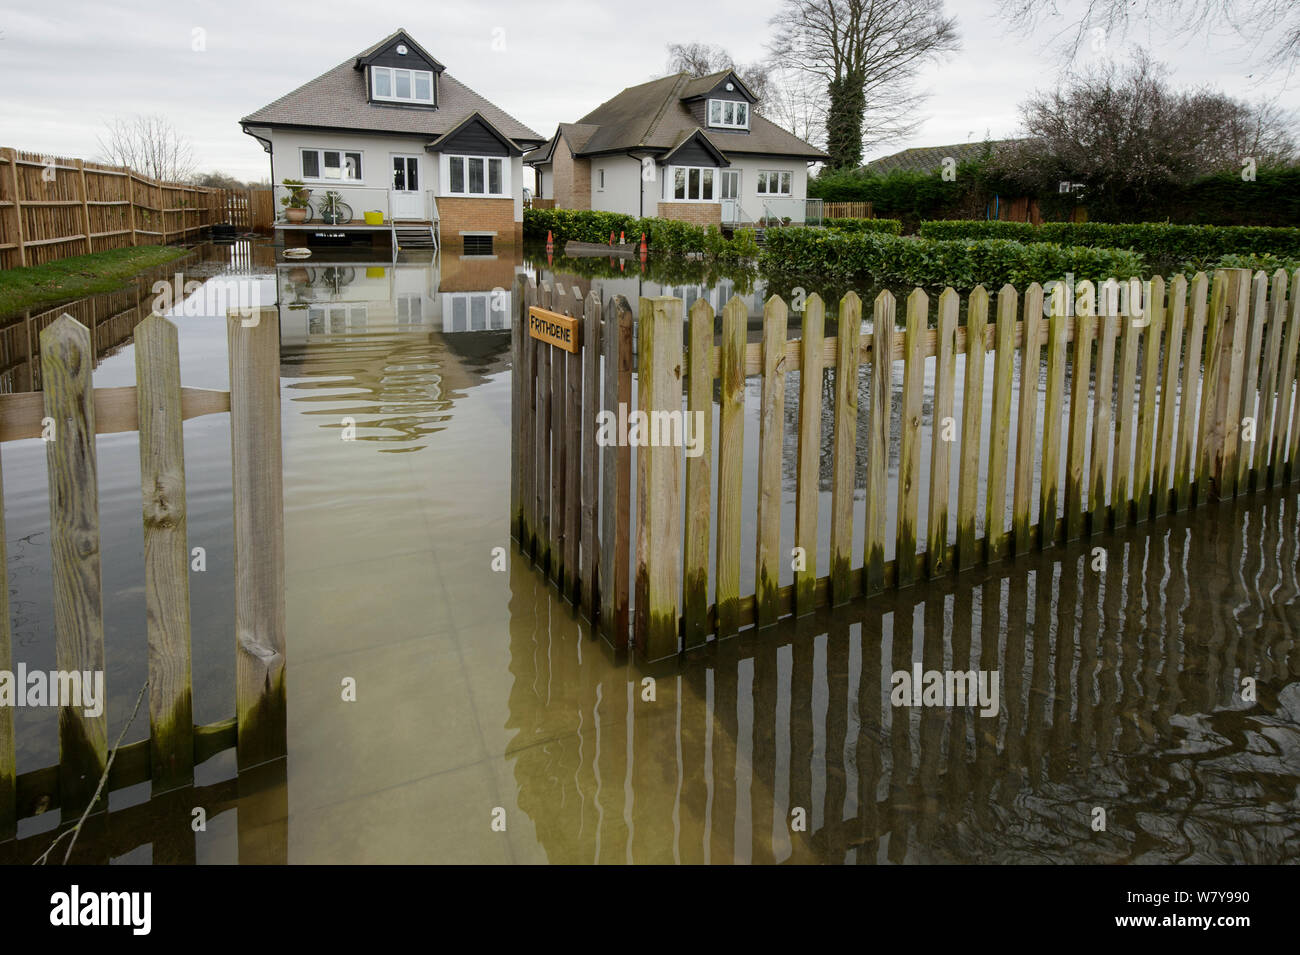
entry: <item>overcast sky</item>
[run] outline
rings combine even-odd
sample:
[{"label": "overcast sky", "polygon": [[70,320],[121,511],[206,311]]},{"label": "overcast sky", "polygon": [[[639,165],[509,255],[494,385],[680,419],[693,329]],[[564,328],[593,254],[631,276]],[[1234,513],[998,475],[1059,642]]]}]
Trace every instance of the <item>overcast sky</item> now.
[{"label": "overcast sky", "polygon": [[[80,158],[95,159],[105,117],[162,112],[193,142],[200,168],[258,180],[269,175],[267,158],[255,141],[241,133],[238,120],[403,26],[457,78],[545,136],[559,123],[576,119],[616,92],[666,71],[666,43],[700,41],[725,46],[740,63],[760,58],[772,31],[767,22],[780,0],[666,0],[647,6],[591,0],[456,0],[400,4],[331,0],[302,3],[237,0],[214,2],[113,2],[109,0],[0,1],[0,145]],[[1031,90],[1050,86],[1060,64],[1047,53],[1048,28],[1031,37],[1008,35],[992,0],[948,0],[947,9],[957,16],[963,51],[922,74],[921,85],[933,94],[921,110],[925,122],[914,137],[876,150],[875,156],[913,145],[941,145],[1015,134],[1019,104]],[[1300,82],[1267,77],[1226,34],[1170,44],[1160,24],[1148,24],[1107,45],[1107,55],[1123,58],[1140,42],[1168,64],[1178,84],[1213,84],[1237,97],[1274,99],[1287,110],[1300,108]],[[1078,7],[1074,0],[1060,0],[1064,11]]]}]

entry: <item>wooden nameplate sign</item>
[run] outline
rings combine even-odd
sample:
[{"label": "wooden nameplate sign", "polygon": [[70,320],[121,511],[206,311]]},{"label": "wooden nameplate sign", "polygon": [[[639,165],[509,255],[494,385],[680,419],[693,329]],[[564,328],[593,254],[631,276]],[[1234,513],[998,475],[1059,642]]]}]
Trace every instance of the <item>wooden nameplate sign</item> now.
[{"label": "wooden nameplate sign", "polygon": [[534,306],[529,309],[529,331],[530,337],[550,344],[572,353],[578,353],[580,342],[580,319]]}]

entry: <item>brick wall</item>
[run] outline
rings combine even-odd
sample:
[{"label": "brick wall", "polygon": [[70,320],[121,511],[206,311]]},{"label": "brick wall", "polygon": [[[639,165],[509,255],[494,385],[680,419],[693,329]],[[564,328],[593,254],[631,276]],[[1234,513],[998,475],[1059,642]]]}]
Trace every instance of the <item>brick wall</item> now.
[{"label": "brick wall", "polygon": [[460,231],[487,232],[497,232],[494,244],[522,243],[522,223],[514,221],[514,199],[499,199],[452,197],[439,197],[437,201],[441,222],[441,235],[444,246],[456,246],[464,243]]},{"label": "brick wall", "polygon": [[555,148],[552,159],[552,177],[551,188],[556,208],[587,210],[591,209],[591,167],[589,159],[573,157],[567,145],[561,137]]},{"label": "brick wall", "polygon": [[658,202],[658,217],[687,222],[697,226],[721,225],[721,203]]}]

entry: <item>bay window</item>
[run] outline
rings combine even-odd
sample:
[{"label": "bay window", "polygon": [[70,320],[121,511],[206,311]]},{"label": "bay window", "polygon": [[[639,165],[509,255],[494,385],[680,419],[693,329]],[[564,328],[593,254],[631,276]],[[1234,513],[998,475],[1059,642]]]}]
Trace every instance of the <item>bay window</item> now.
[{"label": "bay window", "polygon": [[446,157],[447,168],[446,191],[447,195],[509,197],[507,159],[499,157],[488,157],[452,155]]},{"label": "bay window", "polygon": [[671,170],[671,198],[680,201],[692,201],[711,202],[715,201],[715,169],[708,167],[689,167],[673,166]]}]

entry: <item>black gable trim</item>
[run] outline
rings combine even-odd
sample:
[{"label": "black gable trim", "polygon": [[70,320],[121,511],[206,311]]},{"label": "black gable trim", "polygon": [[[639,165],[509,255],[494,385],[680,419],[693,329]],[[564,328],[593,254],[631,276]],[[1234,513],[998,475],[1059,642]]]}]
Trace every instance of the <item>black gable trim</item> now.
[{"label": "black gable trim", "polygon": [[[747,87],[733,72],[729,72],[711,89],[704,93],[693,96],[687,100],[698,100],[717,99],[739,101],[746,101],[752,105],[757,103],[758,99],[749,91]],[[728,92],[725,87],[728,82],[733,83],[734,89]]]},{"label": "black gable trim", "polygon": [[497,131],[476,112],[457,127],[426,147],[430,151],[490,156],[513,156],[522,154],[522,150],[513,142]]},{"label": "black gable trim", "polygon": [[[356,65],[358,69],[371,65],[426,70],[440,73],[446,68],[406,34],[400,32],[388,42],[365,57],[359,57]],[[409,48],[405,55],[396,53],[396,47],[403,44]]]},{"label": "black gable trim", "polygon": [[708,140],[701,131],[696,130],[692,135],[662,157],[661,162],[677,165],[690,165],[727,166],[731,164],[724,154]]}]

